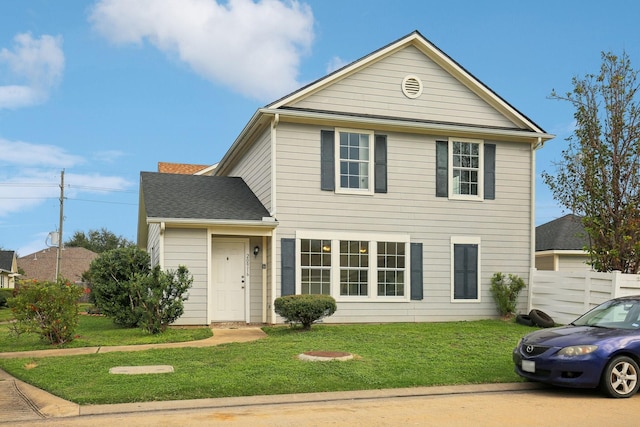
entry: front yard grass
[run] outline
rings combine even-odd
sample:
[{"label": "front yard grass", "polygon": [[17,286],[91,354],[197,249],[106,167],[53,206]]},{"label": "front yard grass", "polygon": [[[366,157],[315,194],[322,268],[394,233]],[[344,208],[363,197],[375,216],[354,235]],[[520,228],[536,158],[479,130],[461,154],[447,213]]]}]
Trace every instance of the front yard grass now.
[{"label": "front yard grass", "polygon": [[[76,338],[71,342],[61,347],[53,346],[43,341],[35,334],[22,334],[17,337],[11,333],[12,323],[0,323],[0,352],[5,352],[37,350],[56,348],[69,348],[126,345],[149,344],[198,340],[213,336],[209,327],[193,328],[169,328],[165,333],[153,335],[147,333],[140,328],[124,328],[114,325],[111,319],[105,317],[81,315],[79,321],[79,325],[76,331]],[[7,311],[11,313],[10,309],[1,309],[0,313]]]},{"label": "front yard grass", "polygon": [[[310,331],[304,332],[284,326],[265,327],[267,338],[248,343],[234,343],[205,348],[160,349],[136,352],[107,353],[64,357],[0,359],[0,368],[14,376],[63,398],[83,405],[168,400],[373,389],[442,385],[513,382],[522,381],[514,374],[511,353],[519,338],[533,329],[516,323],[500,320],[437,323],[362,325],[314,325]],[[109,369],[118,366],[152,365],[171,364],[176,372],[168,374],[125,375],[108,374]],[[340,351],[353,353],[355,357],[350,361],[315,362],[301,361],[296,356],[307,351]]]}]

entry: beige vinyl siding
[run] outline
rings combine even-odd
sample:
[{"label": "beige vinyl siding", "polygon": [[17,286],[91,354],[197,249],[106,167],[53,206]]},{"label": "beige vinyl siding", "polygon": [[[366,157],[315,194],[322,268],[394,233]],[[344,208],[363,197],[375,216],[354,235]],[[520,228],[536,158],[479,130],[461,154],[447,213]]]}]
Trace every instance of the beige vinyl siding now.
[{"label": "beige vinyl siding", "polygon": [[[296,230],[317,230],[374,233],[402,233],[410,235],[411,242],[423,242],[424,276],[424,297],[423,301],[397,302],[339,303],[339,310],[326,322],[363,321],[431,321],[485,318],[497,315],[496,307],[489,291],[490,278],[496,272],[519,274],[527,283],[530,265],[530,213],[531,209],[530,168],[530,147],[525,144],[489,141],[496,144],[496,200],[472,201],[451,200],[435,197],[435,141],[441,137],[387,132],[388,193],[365,196],[342,194],[320,190],[320,128],[281,123],[278,130],[278,161],[277,168],[279,237],[295,237]],[[451,236],[481,237],[481,302],[451,302]]]},{"label": "beige vinyl siding", "polygon": [[[294,107],[362,114],[366,114],[442,122],[513,128],[515,125],[451,75],[413,46],[409,46],[367,67],[296,103]],[[423,82],[423,94],[415,99],[409,99],[402,92],[402,81],[408,75],[415,75]]]},{"label": "beige vinyl siding", "polygon": [[585,255],[559,255],[559,271],[578,271],[591,270],[591,265],[587,264],[589,261],[589,257]]},{"label": "beige vinyl siding", "polygon": [[[249,318],[250,322],[255,323],[260,323],[262,320],[262,268],[262,252],[265,248],[262,247],[262,237],[255,237],[250,239],[249,254],[250,261],[249,264],[250,291]],[[257,257],[253,255],[253,250],[256,246],[260,248],[260,252]]]},{"label": "beige vinyl siding", "polygon": [[149,229],[147,247],[147,251],[149,252],[151,259],[151,266],[153,267],[160,264],[160,224],[156,223],[152,223],[148,225]]},{"label": "beige vinyl siding", "polygon": [[185,313],[174,324],[179,325],[201,325],[207,323],[208,256],[207,229],[189,229],[167,228],[164,233],[164,256],[163,269],[168,270],[175,270],[181,265],[186,266],[193,277],[193,283],[188,292],[189,297],[185,304]]},{"label": "beige vinyl siding", "polygon": [[268,210],[272,211],[271,200],[271,169],[270,130],[268,127],[263,134],[258,139],[256,143],[251,146],[246,154],[234,167],[227,176],[237,176],[242,177],[249,187]]}]

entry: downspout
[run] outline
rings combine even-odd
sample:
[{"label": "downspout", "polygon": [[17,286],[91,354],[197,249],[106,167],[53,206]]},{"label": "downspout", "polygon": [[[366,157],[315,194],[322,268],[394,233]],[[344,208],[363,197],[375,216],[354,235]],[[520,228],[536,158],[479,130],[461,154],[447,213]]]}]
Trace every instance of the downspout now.
[{"label": "downspout", "polygon": [[[270,241],[271,244],[269,253],[271,261],[270,270],[270,280],[271,286],[270,299],[267,298],[267,293],[263,291],[263,319],[269,319],[272,324],[276,324],[276,317],[273,303],[277,295],[276,255],[277,247],[277,230],[273,229]],[[271,200],[270,215],[275,218],[277,211],[277,194],[276,175],[277,128],[280,116],[276,113],[271,124]],[[263,268],[263,288],[266,292],[267,286],[267,271]],[[266,267],[267,262],[266,254],[263,254],[263,262]],[[263,247],[266,247],[266,238],[263,236]]]},{"label": "downspout", "polygon": [[537,137],[537,142],[532,145],[530,163],[531,172],[530,207],[530,257],[529,280],[527,303],[527,314],[532,308],[532,282],[533,272],[535,269],[535,203],[536,177],[536,150],[543,147],[544,144],[541,137]]}]

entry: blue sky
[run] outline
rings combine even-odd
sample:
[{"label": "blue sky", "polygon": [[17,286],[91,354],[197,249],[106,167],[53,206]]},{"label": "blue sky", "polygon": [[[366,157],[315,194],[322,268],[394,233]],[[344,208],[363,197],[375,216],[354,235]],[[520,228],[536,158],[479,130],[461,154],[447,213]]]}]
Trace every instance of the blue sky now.
[{"label": "blue sky", "polygon": [[[361,0],[256,1],[174,0],[20,0],[0,3],[0,247],[17,250],[21,256],[45,248],[48,233],[59,228],[60,172],[65,169],[64,241],[76,231],[105,228],[134,241],[136,237],[139,171],[156,171],[158,161],[209,164],[217,163],[256,110],[291,91],[416,30],[548,132],[558,136],[537,153],[538,172],[554,170],[553,161],[558,158],[573,125],[573,110],[568,103],[547,99],[553,88],[562,93],[571,90],[571,78],[599,71],[601,51],[628,52],[634,68],[640,69],[640,33],[637,29],[640,3],[634,0],[598,2],[586,0],[489,1]],[[541,224],[564,214],[538,179],[536,202],[536,223]]]}]

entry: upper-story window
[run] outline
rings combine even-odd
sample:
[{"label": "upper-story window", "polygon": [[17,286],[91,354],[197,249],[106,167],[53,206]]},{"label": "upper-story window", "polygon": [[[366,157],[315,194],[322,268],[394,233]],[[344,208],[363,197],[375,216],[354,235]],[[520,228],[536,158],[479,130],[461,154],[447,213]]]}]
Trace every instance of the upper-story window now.
[{"label": "upper-story window", "polygon": [[481,167],[482,163],[482,141],[470,140],[465,140],[450,138],[449,144],[450,150],[450,158],[451,170],[450,174],[451,190],[450,197],[478,198],[482,198],[482,171]]},{"label": "upper-story window", "polygon": [[373,133],[367,132],[338,129],[336,132],[339,157],[336,161],[338,161],[339,189],[349,191],[369,192],[372,187],[371,178],[373,176],[372,167],[373,163],[371,146],[373,139]]},{"label": "upper-story window", "polygon": [[367,130],[347,129],[338,129],[332,130],[321,130],[321,137],[320,178],[322,190],[340,193],[363,195],[370,195],[387,192],[387,135],[379,135]]},{"label": "upper-story window", "polygon": [[479,196],[480,167],[480,143],[453,140],[451,145],[452,147],[452,191],[454,195],[464,195]]},{"label": "upper-story window", "polygon": [[449,138],[448,141],[436,141],[436,196],[475,201],[495,199],[496,161],[496,145],[486,143],[480,140],[461,138]]}]

